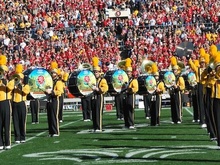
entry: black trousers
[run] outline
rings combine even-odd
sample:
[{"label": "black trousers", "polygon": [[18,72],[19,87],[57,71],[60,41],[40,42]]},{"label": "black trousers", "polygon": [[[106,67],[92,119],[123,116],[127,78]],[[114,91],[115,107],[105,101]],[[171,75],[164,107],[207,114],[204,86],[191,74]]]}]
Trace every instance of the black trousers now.
[{"label": "black trousers", "polygon": [[93,96],[92,101],[92,113],[93,129],[96,130],[102,130],[102,122],[104,103],[104,96],[101,94],[95,94],[97,95]]},{"label": "black trousers", "polygon": [[150,113],[151,105],[152,94],[145,94],[147,95],[143,95],[144,104],[145,116],[146,117],[150,117]]},{"label": "black trousers", "polygon": [[22,102],[13,102],[12,105],[12,115],[13,119],[14,131],[15,141],[20,141],[25,140],[26,136],[26,125],[27,113],[27,109],[26,105],[24,101],[20,101]]},{"label": "black trousers", "polygon": [[39,121],[39,115],[40,103],[38,99],[33,99],[35,100],[30,100],[30,107],[32,119],[32,123],[40,122]]},{"label": "black trousers", "polygon": [[127,94],[125,98],[124,114],[125,127],[135,126],[134,125],[134,121],[135,117],[134,115],[135,99],[135,95],[133,94]]},{"label": "black trousers", "polygon": [[59,98],[59,115],[58,116],[59,120],[63,120],[63,110],[64,98],[64,94],[62,94]]},{"label": "black trousers", "polygon": [[117,118],[121,119],[124,118],[123,103],[123,94],[121,93],[116,95],[115,96],[115,100],[116,114]]},{"label": "black trousers", "polygon": [[198,83],[197,87],[198,86],[197,90],[198,98],[198,104],[199,112],[200,120],[200,124],[204,124],[206,123],[205,120],[205,109],[204,100],[203,89],[203,85],[199,83]]},{"label": "black trousers", "polygon": [[90,119],[91,119],[91,113],[92,109],[91,111],[92,105],[91,106],[92,97],[89,95],[81,98],[82,112],[83,116],[83,120]]},{"label": "black trousers", "polygon": [[151,119],[151,126],[155,126],[160,124],[160,114],[161,110],[162,96],[157,94],[157,95],[152,96],[151,111],[150,109]]},{"label": "black trousers", "polygon": [[182,113],[181,115],[182,111],[182,97],[180,91],[176,92],[175,92],[171,94],[170,93],[171,109],[171,114],[172,122],[177,123],[177,122],[181,122],[182,121],[181,117]]},{"label": "black trousers", "polygon": [[220,110],[219,112],[220,106],[220,99],[214,98],[213,103],[213,111],[215,123],[215,127],[217,132],[216,136],[217,138],[217,145],[220,146]]},{"label": "black trousers", "polygon": [[211,99],[211,88],[206,88],[206,93],[204,97],[206,107],[205,108],[205,116],[206,120],[207,128],[208,133],[210,133],[210,138],[214,138],[216,137],[215,133],[216,134],[214,130],[214,123],[213,110],[212,105],[213,107],[213,99]]},{"label": "black trousers", "polygon": [[52,101],[48,102],[47,103],[47,115],[48,123],[49,135],[51,135],[58,134],[59,136],[59,121],[58,117],[59,109],[59,97],[55,97],[57,98],[53,98]]},{"label": "black trousers", "polygon": [[197,87],[194,88],[196,89],[192,89],[192,91],[191,95],[192,99],[193,113],[193,120],[198,121],[200,119],[199,114],[198,100],[198,96]]},{"label": "black trousers", "polygon": [[11,104],[10,100],[3,100],[5,101],[0,101],[0,146],[10,146],[11,144],[11,115],[12,111]]}]

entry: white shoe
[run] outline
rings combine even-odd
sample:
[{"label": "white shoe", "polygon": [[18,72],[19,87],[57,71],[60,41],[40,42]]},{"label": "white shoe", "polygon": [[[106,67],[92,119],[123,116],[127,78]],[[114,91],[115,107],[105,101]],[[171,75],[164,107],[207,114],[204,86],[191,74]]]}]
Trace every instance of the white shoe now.
[{"label": "white shoe", "polygon": [[0,146],[0,150],[3,150],[5,148],[2,146]]},{"label": "white shoe", "polygon": [[6,146],[5,149],[7,150],[11,149],[11,146]]},{"label": "white shoe", "polygon": [[98,130],[94,130],[94,132],[103,132],[101,130],[97,129]]},{"label": "white shoe", "polygon": [[192,120],[193,123],[197,122],[195,121],[197,120]]},{"label": "white shoe", "polygon": [[62,123],[64,121],[61,120],[58,122]]},{"label": "white shoe", "polygon": [[177,124],[181,124],[181,121],[178,121]]},{"label": "white shoe", "polygon": [[53,134],[52,137],[58,137],[60,135],[56,134]]},{"label": "white shoe", "polygon": [[202,124],[201,127],[202,128],[206,128],[208,126],[206,124]]},{"label": "white shoe", "polygon": [[25,140],[21,140],[21,143],[25,143],[26,141]]},{"label": "white shoe", "polygon": [[171,122],[171,124],[174,124],[174,122]]},{"label": "white shoe", "polygon": [[19,141],[15,141],[16,144],[19,144],[21,142]]},{"label": "white shoe", "polygon": [[132,126],[129,126],[129,129],[134,129],[136,127]]},{"label": "white shoe", "polygon": [[35,122],[32,122],[32,124],[35,124]]},{"label": "white shoe", "polygon": [[149,117],[146,117],[146,119],[149,119]]}]

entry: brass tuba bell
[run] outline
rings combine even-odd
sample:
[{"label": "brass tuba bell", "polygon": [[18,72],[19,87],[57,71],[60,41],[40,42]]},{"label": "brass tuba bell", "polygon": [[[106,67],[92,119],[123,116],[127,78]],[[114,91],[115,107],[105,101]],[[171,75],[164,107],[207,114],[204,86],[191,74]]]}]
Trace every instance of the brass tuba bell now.
[{"label": "brass tuba bell", "polygon": [[150,60],[146,59],[142,61],[141,68],[141,72],[142,74],[151,73],[152,71],[152,66],[154,62]]},{"label": "brass tuba bell", "polygon": [[92,65],[91,65],[88,63],[82,63],[84,64],[80,64],[78,67],[78,70],[92,70]]}]

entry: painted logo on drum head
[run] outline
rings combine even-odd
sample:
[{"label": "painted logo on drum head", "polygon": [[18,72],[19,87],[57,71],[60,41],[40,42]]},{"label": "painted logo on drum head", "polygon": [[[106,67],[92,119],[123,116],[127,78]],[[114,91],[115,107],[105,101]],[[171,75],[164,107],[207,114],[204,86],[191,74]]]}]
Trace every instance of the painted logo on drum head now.
[{"label": "painted logo on drum head", "polygon": [[117,70],[113,73],[112,78],[112,85],[115,91],[117,92],[121,92],[123,88],[125,88],[127,86],[128,82],[128,77],[125,71],[121,70]]},{"label": "painted logo on drum head", "polygon": [[80,92],[81,93],[83,94],[81,95],[88,95],[92,93],[93,92],[92,88],[94,87],[92,86],[96,86],[96,79],[94,73],[89,70],[84,70],[80,71],[77,77],[77,85]]},{"label": "painted logo on drum head", "polygon": [[170,87],[171,87],[175,84],[176,78],[173,72],[169,71],[167,71],[164,75],[164,82],[165,86],[169,88]]},{"label": "painted logo on drum head", "polygon": [[42,68],[36,68],[29,72],[29,74],[27,75],[28,72],[24,73],[24,74],[28,76],[28,81],[29,87],[30,85],[31,95],[35,98],[40,98],[45,96],[44,91],[47,89],[45,88],[51,87],[52,89],[53,85],[53,81],[51,76],[47,70]]},{"label": "painted logo on drum head", "polygon": [[155,77],[150,75],[146,77],[145,82],[147,90],[149,93],[154,93],[156,89],[156,84],[157,86],[156,79],[154,78]]}]

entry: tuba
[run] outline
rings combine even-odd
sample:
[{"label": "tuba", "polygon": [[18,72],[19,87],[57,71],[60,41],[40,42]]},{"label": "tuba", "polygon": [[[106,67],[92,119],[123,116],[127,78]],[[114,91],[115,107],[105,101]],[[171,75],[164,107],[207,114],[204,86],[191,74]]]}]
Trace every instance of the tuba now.
[{"label": "tuba", "polygon": [[150,73],[152,72],[152,68],[151,68],[153,63],[155,63],[153,61],[145,59],[145,60],[142,61],[141,68],[141,73],[145,74]]},{"label": "tuba", "polygon": [[80,64],[78,67],[78,70],[92,70],[92,65],[91,65],[88,63],[82,63],[84,64]]},{"label": "tuba", "polygon": [[13,80],[14,78],[14,82],[15,86],[18,86],[20,84],[21,80],[20,76],[18,75],[20,74],[14,74],[12,77]]},{"label": "tuba", "polygon": [[142,95],[143,94],[149,93],[152,94],[155,92],[157,85],[156,79],[155,78],[152,74],[152,67],[154,63],[153,61],[149,60],[143,60],[143,61],[141,65],[141,71],[142,75],[139,76],[137,80],[138,80],[139,89],[138,94]]}]

